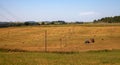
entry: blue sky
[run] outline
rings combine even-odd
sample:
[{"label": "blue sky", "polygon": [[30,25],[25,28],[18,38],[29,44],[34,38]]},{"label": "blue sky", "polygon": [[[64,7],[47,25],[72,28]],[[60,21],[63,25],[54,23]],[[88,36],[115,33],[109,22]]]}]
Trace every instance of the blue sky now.
[{"label": "blue sky", "polygon": [[32,20],[37,21],[52,21],[56,20],[73,21],[93,21],[94,19],[98,19],[104,17],[112,16],[116,16],[120,15],[120,0],[0,0],[0,21],[34,21]]}]

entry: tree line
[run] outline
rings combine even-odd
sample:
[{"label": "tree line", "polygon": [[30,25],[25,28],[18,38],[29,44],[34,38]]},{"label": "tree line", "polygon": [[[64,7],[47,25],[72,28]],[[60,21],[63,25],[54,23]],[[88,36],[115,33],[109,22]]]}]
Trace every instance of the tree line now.
[{"label": "tree line", "polygon": [[95,23],[120,23],[120,16],[115,16],[113,17],[106,17],[96,20],[92,21]]},{"label": "tree line", "polygon": [[0,22],[0,27],[11,27],[18,26],[22,26],[35,25],[40,25],[36,22]]},{"label": "tree line", "polygon": [[[85,24],[86,22],[77,21],[75,22],[68,22],[60,20],[56,21],[42,21],[40,22],[32,21],[18,22],[0,22],[0,27],[8,27],[21,26],[27,26],[40,25],[56,25],[69,24]],[[106,17],[96,20],[93,21],[93,23],[120,23],[120,16],[115,16],[113,17]]]},{"label": "tree line", "polygon": [[83,22],[75,21],[77,22],[68,22],[62,21],[58,20],[60,21],[50,21],[52,22],[48,21],[43,21],[39,22],[33,21],[19,22],[0,22],[0,27],[9,27],[22,26],[28,26],[41,25],[56,25],[69,24],[83,24]]}]

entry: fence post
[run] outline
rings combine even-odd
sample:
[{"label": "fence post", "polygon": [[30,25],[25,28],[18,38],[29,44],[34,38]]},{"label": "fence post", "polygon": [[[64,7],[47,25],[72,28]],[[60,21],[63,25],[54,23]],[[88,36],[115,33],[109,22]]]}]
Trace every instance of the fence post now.
[{"label": "fence post", "polygon": [[62,38],[60,38],[60,49],[62,49]]},{"label": "fence post", "polygon": [[45,30],[45,52],[47,52],[47,30]]}]

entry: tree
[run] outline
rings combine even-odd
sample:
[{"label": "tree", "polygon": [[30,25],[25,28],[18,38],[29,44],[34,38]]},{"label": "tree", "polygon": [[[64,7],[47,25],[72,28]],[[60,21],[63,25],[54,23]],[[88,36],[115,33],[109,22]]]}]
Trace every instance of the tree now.
[{"label": "tree", "polygon": [[52,21],[51,24],[66,24],[66,22],[64,21],[59,21],[61,20],[57,21]]},{"label": "tree", "polygon": [[28,26],[30,23],[28,22],[23,23]]},{"label": "tree", "polygon": [[95,23],[101,23],[99,22],[108,23],[120,23],[120,16],[116,16],[112,17],[107,17],[96,20],[92,21]]}]

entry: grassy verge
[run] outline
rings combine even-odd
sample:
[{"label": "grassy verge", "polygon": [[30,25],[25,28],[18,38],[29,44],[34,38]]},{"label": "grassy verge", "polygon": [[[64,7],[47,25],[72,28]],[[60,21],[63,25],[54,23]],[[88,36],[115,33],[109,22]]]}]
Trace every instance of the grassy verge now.
[{"label": "grassy verge", "polygon": [[52,53],[48,53],[34,52],[0,52],[0,65],[120,65],[120,50],[116,50],[110,51],[103,50],[101,51],[97,51],[81,52],[75,53],[77,52],[73,53],[75,52],[71,53],[60,53],[58,52],[54,53],[56,52]]}]

